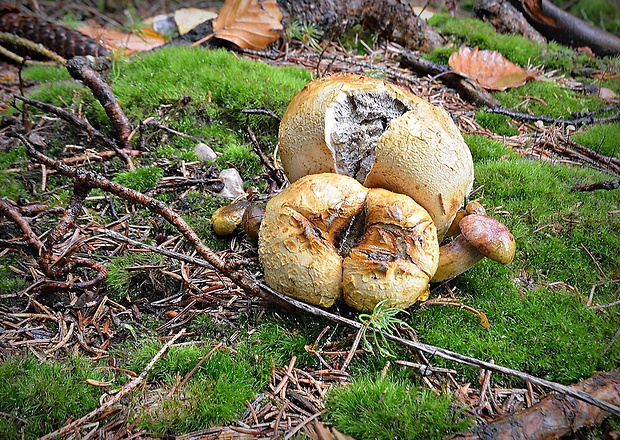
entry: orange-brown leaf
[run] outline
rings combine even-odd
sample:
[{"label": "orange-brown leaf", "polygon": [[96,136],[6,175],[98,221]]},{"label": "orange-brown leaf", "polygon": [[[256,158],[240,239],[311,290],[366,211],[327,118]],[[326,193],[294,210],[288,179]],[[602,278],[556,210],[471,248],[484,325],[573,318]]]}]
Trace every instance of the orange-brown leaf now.
[{"label": "orange-brown leaf", "polygon": [[226,0],[219,13],[218,17],[213,20],[213,31],[218,38],[225,39],[244,49],[262,50],[270,43],[278,39],[283,28],[281,22],[283,16],[279,6],[275,0]]},{"label": "orange-brown leaf", "polygon": [[126,54],[148,51],[154,48],[162,45],[166,43],[166,39],[161,35],[152,30],[147,29],[143,29],[139,35],[132,33],[125,33],[120,31],[105,28],[93,22],[80,26],[78,30],[82,33],[100,42],[106,47],[112,49],[123,49]]},{"label": "orange-brown leaf", "polygon": [[474,80],[487,90],[503,90],[523,85],[526,81],[534,79],[539,72],[536,70],[526,70],[506,59],[497,51],[473,49],[463,45],[458,51],[453,53],[449,59],[449,65],[453,71]]}]

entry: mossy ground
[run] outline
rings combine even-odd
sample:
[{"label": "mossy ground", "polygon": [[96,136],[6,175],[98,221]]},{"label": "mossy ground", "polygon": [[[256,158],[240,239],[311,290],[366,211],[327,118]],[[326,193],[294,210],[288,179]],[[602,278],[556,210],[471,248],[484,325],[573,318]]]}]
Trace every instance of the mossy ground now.
[{"label": "mossy ground", "polygon": [[[499,143],[476,134],[465,137],[475,159],[476,184],[484,205],[504,221],[515,235],[518,248],[516,260],[506,268],[484,261],[451,283],[457,298],[487,315],[491,328],[484,329],[476,316],[458,308],[413,306],[407,319],[422,341],[564,383],[575,382],[599,370],[610,370],[620,366],[620,344],[607,345],[620,325],[616,308],[600,310],[585,305],[592,289],[594,306],[618,300],[618,277],[620,273],[620,200],[616,191],[570,192],[571,186],[609,179],[608,175],[587,168],[525,160]],[[169,165],[197,159],[191,150],[198,140],[209,144],[220,154],[214,165],[220,168],[236,165],[248,185],[261,187],[261,169],[246,132],[251,127],[265,151],[274,151],[278,122],[266,116],[243,114],[244,109],[259,108],[281,115],[292,97],[310,80],[310,73],[300,69],[271,67],[267,63],[244,60],[228,52],[174,47],[115,64],[109,79],[118,98],[132,122],[155,116],[162,124],[191,136],[163,136],[155,130],[144,133],[150,155],[141,160],[136,173],[118,172],[114,180],[144,191],[153,189]],[[313,342],[327,323],[312,319],[267,315],[259,320],[248,314],[236,328],[213,323],[207,314],[199,315],[187,326],[194,339],[206,343],[172,349],[150,372],[148,387],[132,395],[128,408],[139,429],[160,434],[180,433],[235,421],[251,399],[267,386],[272,366],[286,366],[293,355],[298,357],[298,365],[321,367],[303,347]],[[392,366],[385,378],[379,377],[386,360],[378,354],[358,355],[350,366],[353,383],[330,394],[324,419],[357,439],[384,438],[437,438],[463,428],[469,423],[452,398],[425,391],[420,379],[408,369]],[[104,389],[84,384],[85,378],[113,381],[116,388],[128,379],[77,358],[41,365],[32,358],[12,358],[0,363],[1,376],[15,379],[0,382],[0,412],[26,419],[25,438],[33,438],[60,426],[65,420],[96,407]],[[154,329],[166,321],[155,312],[140,323],[124,322],[118,325],[118,346],[109,350],[117,365],[139,373],[161,346]],[[529,107],[529,111],[555,116],[596,108],[601,104],[548,80],[496,95],[510,106],[523,94],[542,94],[548,105]],[[143,293],[152,295],[159,278],[139,272],[128,276],[126,266],[162,262],[152,258],[121,255],[113,259],[106,292],[119,301],[130,303]],[[63,82],[39,87],[34,97],[51,102],[82,104],[96,125],[105,130],[106,119],[85,91],[54,70],[26,70],[34,79]],[[223,200],[197,192],[188,194],[183,214],[214,247],[228,245],[209,233],[209,215]],[[587,144],[599,141],[601,153],[617,157],[618,124],[584,128],[579,141]],[[227,341],[231,334],[250,327],[226,347],[231,349],[216,352],[181,390],[167,398],[167,393],[210,349],[213,343]],[[2,172],[11,198],[28,187],[12,183],[8,169],[25,160],[24,150],[15,150],[0,157]],[[506,42],[506,55],[515,61],[542,60],[540,47],[519,54],[521,40]],[[506,135],[512,128],[507,117],[492,115],[496,122],[484,124]],[[462,380],[475,382],[478,371],[449,363]],[[21,421],[0,417],[10,438],[18,438]],[[513,378],[495,376],[495,385],[524,386]],[[496,37],[485,39],[481,34],[472,42],[497,49]],[[390,349],[399,357],[410,356],[406,351],[391,345]],[[338,330],[331,337],[346,340],[346,331]],[[51,403],[60,396],[66,401],[50,410]],[[8,275],[8,260],[4,257],[2,272]],[[43,386],[49,381],[58,385],[58,389]],[[432,357],[433,364],[448,364]],[[562,54],[553,68],[563,64]]]}]

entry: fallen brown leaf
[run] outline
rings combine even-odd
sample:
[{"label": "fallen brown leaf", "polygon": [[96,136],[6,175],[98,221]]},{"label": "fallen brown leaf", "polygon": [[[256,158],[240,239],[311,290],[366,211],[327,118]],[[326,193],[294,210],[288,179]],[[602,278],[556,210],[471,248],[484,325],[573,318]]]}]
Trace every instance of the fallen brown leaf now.
[{"label": "fallen brown leaf", "polygon": [[174,11],[174,19],[180,35],[184,35],[200,24],[208,20],[212,20],[216,18],[218,14],[208,10],[195,8],[182,8]]},{"label": "fallen brown leaf", "polygon": [[283,17],[279,6],[275,0],[226,0],[219,13],[218,17],[213,20],[213,31],[217,37],[231,42],[243,49],[261,50],[280,37],[283,28],[281,21]]},{"label": "fallen brown leaf", "polygon": [[463,45],[459,50],[451,55],[448,63],[453,71],[474,80],[487,90],[504,90],[522,85],[529,80],[534,79],[540,72],[536,70],[526,70],[506,59],[497,51],[473,49]]},{"label": "fallen brown leaf", "polygon": [[126,33],[119,31],[105,28],[93,22],[78,27],[80,32],[98,41],[107,48],[114,49],[124,49],[128,54],[147,51],[166,43],[165,37],[149,29],[144,29],[138,36],[134,33]]}]

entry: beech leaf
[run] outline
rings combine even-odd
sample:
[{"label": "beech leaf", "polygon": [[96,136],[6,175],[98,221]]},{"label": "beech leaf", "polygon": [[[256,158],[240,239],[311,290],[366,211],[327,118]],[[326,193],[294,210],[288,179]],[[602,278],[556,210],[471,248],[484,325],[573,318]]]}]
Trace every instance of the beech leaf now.
[{"label": "beech leaf", "polygon": [[202,23],[208,20],[212,20],[216,18],[218,14],[208,10],[195,8],[180,8],[174,12],[174,20],[178,29],[179,35],[184,35]]},{"label": "beech leaf", "polygon": [[261,50],[280,37],[283,28],[281,21],[283,17],[279,6],[275,0],[226,0],[220,11],[218,17],[212,21],[215,36],[233,43],[243,49]]},{"label": "beech leaf", "polygon": [[458,51],[453,53],[450,57],[448,63],[452,70],[457,73],[476,81],[481,86],[489,90],[505,90],[509,88],[518,87],[535,78],[540,72],[537,70],[527,70],[513,63],[506,59],[497,51],[473,49],[463,45]]}]

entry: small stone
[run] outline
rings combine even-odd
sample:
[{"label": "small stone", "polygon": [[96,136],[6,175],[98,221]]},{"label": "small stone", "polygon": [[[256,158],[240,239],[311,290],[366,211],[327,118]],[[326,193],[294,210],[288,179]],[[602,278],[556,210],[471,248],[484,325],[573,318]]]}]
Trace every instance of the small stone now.
[{"label": "small stone", "polygon": [[217,159],[217,155],[214,150],[205,143],[200,142],[195,146],[194,151],[195,153],[201,161],[207,162],[211,162]]},{"label": "small stone", "polygon": [[245,196],[245,191],[243,187],[243,181],[238,171],[233,168],[229,168],[221,171],[218,178],[224,183],[224,188],[217,194],[222,197],[232,200],[236,199],[241,196]]}]

